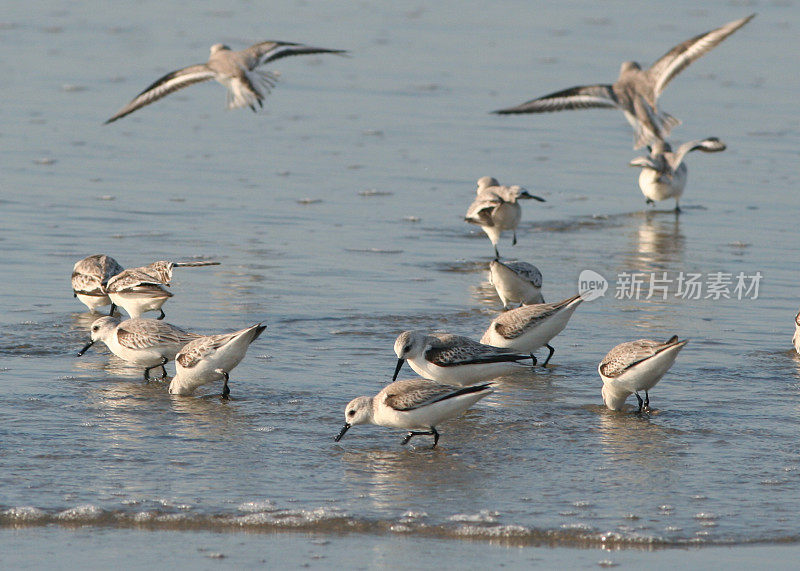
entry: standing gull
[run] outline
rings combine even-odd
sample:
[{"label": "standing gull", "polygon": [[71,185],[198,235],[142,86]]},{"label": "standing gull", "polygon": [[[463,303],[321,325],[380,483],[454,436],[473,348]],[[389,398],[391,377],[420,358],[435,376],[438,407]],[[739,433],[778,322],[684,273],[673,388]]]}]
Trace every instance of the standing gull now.
[{"label": "standing gull", "polygon": [[148,311],[160,311],[159,319],[163,319],[165,315],[162,306],[173,294],[165,287],[171,284],[173,267],[202,267],[214,265],[219,265],[219,262],[204,261],[196,262],[180,262],[158,261],[145,266],[127,269],[119,273],[108,281],[106,290],[112,302],[126,311],[132,319],[138,317]]},{"label": "standing gull", "polygon": [[519,186],[502,186],[492,177],[484,176],[477,181],[476,198],[467,210],[465,221],[480,226],[490,239],[494,247],[495,259],[499,259],[499,253],[497,247],[500,236],[504,230],[511,230],[513,234],[512,246],[517,243],[516,229],[521,218],[521,207],[518,202],[519,199],[533,199],[545,203],[545,199],[532,195],[525,189]]},{"label": "standing gull", "polygon": [[[610,410],[621,410],[629,394],[635,394],[639,405],[638,412],[650,412],[648,390],[653,388],[673,364],[680,350],[684,347],[688,340],[680,341],[676,335],[665,342],[644,339],[623,343],[613,348],[599,364],[598,369],[603,382],[601,394],[605,404]],[[638,392],[645,390],[645,400],[641,398]]]},{"label": "standing gull", "polygon": [[479,400],[493,392],[491,384],[482,384],[461,388],[457,388],[422,379],[396,381],[388,385],[374,397],[363,396],[355,398],[347,405],[345,413],[345,424],[334,439],[337,443],[352,426],[360,424],[373,424],[393,428],[410,429],[400,444],[406,445],[413,436],[422,435],[432,435],[434,439],[433,448],[437,445],[440,436],[435,426],[448,419],[458,416]]},{"label": "standing gull", "polygon": [[108,120],[106,124],[113,122],[169,94],[192,84],[214,79],[227,88],[227,105],[229,109],[249,106],[255,113],[257,105],[263,108],[263,101],[277,80],[277,74],[256,69],[275,60],[288,56],[324,53],[345,54],[345,50],[335,50],[308,46],[295,43],[275,41],[265,41],[240,51],[233,51],[224,44],[215,44],[210,49],[210,56],[207,63],[189,66],[172,72],[159,79],[139,94],[134,99]]},{"label": "standing gull", "polygon": [[145,368],[144,379],[148,382],[150,369],[162,367],[162,379],[167,375],[164,365],[175,358],[176,354],[190,341],[200,336],[159,320],[138,318],[121,321],[116,317],[106,316],[95,320],[90,329],[91,339],[79,352],[78,356],[83,355],[96,341],[102,341],[117,357]]},{"label": "standing gull", "polygon": [[537,113],[586,108],[619,108],[635,131],[634,148],[640,148],[655,140],[663,140],[674,126],[680,123],[676,118],[657,110],[657,100],[669,82],[691,63],[709,51],[756,16],[753,15],[728,23],[717,29],[704,33],[678,44],[654,63],[649,69],[643,70],[638,63],[630,61],[622,63],[618,79],[613,85],[603,84],[574,87],[537,98],[515,107],[498,110],[493,113],[504,114]]},{"label": "standing gull", "polygon": [[176,366],[176,374],[169,385],[169,394],[188,395],[200,386],[217,380],[224,379],[222,398],[227,399],[230,392],[228,385],[229,379],[229,372],[241,362],[250,344],[261,335],[267,327],[259,323],[248,328],[231,333],[199,337],[191,341],[182,348],[175,358]]},{"label": "standing gull", "polygon": [[544,345],[550,352],[542,366],[546,366],[556,350],[548,343],[565,328],[569,320],[577,307],[583,300],[580,294],[555,303],[547,303],[527,305],[502,313],[492,321],[481,340],[482,343],[517,351],[524,351],[529,353],[534,365],[538,362],[532,352]]},{"label": "standing gull", "polygon": [[88,307],[90,311],[94,312],[100,307],[111,305],[110,315],[114,313],[115,307],[107,294],[106,285],[110,278],[124,270],[112,257],[102,254],[96,254],[87,257],[75,263],[71,279],[71,283],[74,296]]},{"label": "standing gull", "polygon": [[528,355],[518,354],[511,350],[494,347],[477,342],[467,337],[442,333],[427,334],[419,331],[405,331],[399,335],[394,344],[394,350],[398,358],[392,381],[396,379],[405,361],[422,377],[445,384],[464,386],[482,382],[515,372],[521,368],[517,361],[531,359]]},{"label": "standing gull", "polygon": [[490,263],[490,282],[495,288],[505,309],[510,309],[510,303],[516,303],[521,305],[545,303],[541,293],[542,275],[538,268],[529,263],[516,261],[504,262],[493,259]]},{"label": "standing gull", "polygon": [[656,141],[650,148],[649,156],[643,156],[633,159],[628,165],[642,168],[639,178],[639,186],[646,199],[647,204],[671,198],[675,199],[675,211],[680,213],[679,200],[683,193],[687,179],[687,168],[683,161],[686,154],[695,150],[706,152],[719,152],[726,149],[725,144],[715,137],[700,140],[690,141],[679,146],[677,151],[673,152],[670,145],[665,141]]}]

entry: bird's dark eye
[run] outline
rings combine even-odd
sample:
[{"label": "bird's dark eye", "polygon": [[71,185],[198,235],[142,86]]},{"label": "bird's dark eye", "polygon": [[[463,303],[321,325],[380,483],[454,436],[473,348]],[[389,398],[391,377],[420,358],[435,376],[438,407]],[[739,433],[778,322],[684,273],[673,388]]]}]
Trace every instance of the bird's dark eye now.
[{"label": "bird's dark eye", "polygon": [[353,417],[355,415],[356,411],[355,410],[351,410],[347,413],[349,417]]},{"label": "bird's dark eye", "polygon": [[411,345],[407,345],[403,348],[403,352],[406,353],[409,351],[410,351]]},{"label": "bird's dark eye", "polygon": [[96,331],[95,332],[99,330],[99,326],[94,326],[93,328],[92,326],[92,331]]}]

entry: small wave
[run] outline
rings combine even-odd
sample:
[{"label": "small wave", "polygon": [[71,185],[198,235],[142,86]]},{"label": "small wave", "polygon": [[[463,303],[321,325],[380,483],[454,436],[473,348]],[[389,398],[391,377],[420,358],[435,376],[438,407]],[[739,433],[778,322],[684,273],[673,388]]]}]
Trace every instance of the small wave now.
[{"label": "small wave", "polygon": [[[442,539],[487,541],[492,543],[518,547],[537,546],[622,549],[662,549],[671,547],[800,543],[800,535],[754,538],[713,538],[703,531],[684,537],[670,538],[615,532],[600,532],[587,525],[581,524],[552,529],[534,528],[522,525],[498,523],[499,513],[486,510],[473,514],[454,514],[441,523],[432,523],[425,512],[406,512],[394,520],[355,518],[337,507],[321,507],[313,509],[285,509],[277,507],[269,499],[241,503],[233,512],[216,514],[198,513],[183,505],[160,509],[141,509],[141,502],[131,503],[131,511],[104,509],[90,503],[57,510],[47,510],[31,506],[11,507],[0,512],[0,528],[25,528],[57,525],[70,528],[86,526],[174,531],[203,530],[222,532],[245,531],[255,533],[272,533],[284,531],[338,534],[363,533],[380,535],[398,533],[414,536]],[[681,531],[676,526],[669,531]]]}]

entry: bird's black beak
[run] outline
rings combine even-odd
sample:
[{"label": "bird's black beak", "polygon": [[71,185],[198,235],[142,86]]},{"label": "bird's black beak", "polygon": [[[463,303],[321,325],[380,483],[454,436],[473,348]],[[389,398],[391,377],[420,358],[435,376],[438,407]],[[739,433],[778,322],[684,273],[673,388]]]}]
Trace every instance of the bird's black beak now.
[{"label": "bird's black beak", "polygon": [[400,358],[399,358],[396,366],[392,380],[393,383],[396,380],[399,373],[405,361],[404,359]]},{"label": "bird's black beak", "polygon": [[520,194],[519,198],[529,199],[533,199],[538,201],[541,202],[546,202],[546,200],[540,197],[535,195],[531,195],[529,192],[525,191]]},{"label": "bird's black beak", "polygon": [[339,433],[335,436],[334,441],[338,443],[341,439],[349,429],[352,426],[348,423],[345,423]]},{"label": "bird's black beak", "polygon": [[77,356],[82,356],[95,342],[94,340],[90,340],[77,354]]}]

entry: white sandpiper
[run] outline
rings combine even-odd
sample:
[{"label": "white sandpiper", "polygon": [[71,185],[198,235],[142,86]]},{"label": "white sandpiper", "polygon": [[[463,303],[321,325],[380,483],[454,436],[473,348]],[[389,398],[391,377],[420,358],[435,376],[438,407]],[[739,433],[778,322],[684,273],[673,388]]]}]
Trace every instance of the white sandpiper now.
[{"label": "white sandpiper", "polygon": [[795,317],[795,323],[796,327],[795,332],[792,339],[796,352],[800,355],[800,310]]},{"label": "white sandpiper", "polygon": [[529,352],[534,365],[538,362],[532,352],[543,346],[550,351],[542,366],[546,366],[556,350],[548,343],[565,328],[569,320],[577,307],[584,300],[579,294],[558,302],[527,305],[502,313],[492,321],[482,338],[480,342],[512,350]]},{"label": "white sandpiper", "polygon": [[224,378],[222,398],[227,399],[230,392],[228,384],[230,371],[242,361],[249,346],[267,327],[259,323],[250,327],[232,333],[198,337],[185,345],[175,357],[176,373],[169,386],[169,393],[177,395],[191,395],[198,387]]},{"label": "white sandpiper", "polygon": [[106,291],[106,286],[109,279],[124,270],[112,257],[102,254],[95,254],[78,261],[74,265],[71,281],[73,295],[94,313],[100,307],[112,305],[110,314],[114,313],[115,308]]},{"label": "white sandpiper", "polygon": [[657,110],[657,100],[668,83],[691,63],[709,51],[753,18],[754,14],[747,17],[733,21],[711,31],[704,33],[678,44],[660,58],[648,70],[643,70],[638,63],[630,61],[622,63],[618,79],[613,85],[603,84],[574,87],[537,98],[515,107],[498,110],[493,113],[504,114],[537,113],[586,108],[617,108],[622,110],[635,131],[634,148],[639,148],[655,140],[663,140],[674,126],[680,123],[676,118]]},{"label": "white sandpiper", "polygon": [[[638,412],[650,412],[648,391],[653,388],[673,364],[679,352],[689,340],[680,341],[676,335],[665,342],[643,339],[623,343],[613,348],[599,364],[598,370],[603,382],[601,394],[605,404],[610,410],[621,410],[629,394],[635,394],[639,405]],[[645,391],[644,401],[637,392]]]},{"label": "white sandpiper", "polygon": [[145,368],[143,377],[146,381],[150,379],[149,370],[162,367],[162,380],[167,374],[164,365],[175,358],[176,354],[189,342],[200,336],[159,320],[140,318],[135,318],[122,321],[115,317],[105,316],[94,321],[90,329],[91,339],[79,352],[78,356],[82,355],[97,341],[102,341],[117,357]]},{"label": "white sandpiper", "polygon": [[546,201],[542,198],[532,195],[525,189],[519,186],[502,186],[492,177],[484,176],[477,181],[476,198],[469,207],[465,216],[465,221],[480,226],[490,239],[494,247],[495,259],[500,259],[497,245],[503,231],[510,229],[513,233],[512,246],[517,244],[516,229],[521,218],[521,207],[517,201],[521,199],[532,199],[542,202]]},{"label": "white sandpiper", "polygon": [[515,261],[503,262],[493,259],[490,263],[490,282],[495,288],[505,309],[510,309],[510,304],[514,303],[524,305],[544,303],[544,299],[541,293],[542,275],[538,268],[526,262]]},{"label": "white sandpiper", "polygon": [[460,415],[476,402],[493,392],[492,385],[488,383],[459,388],[422,379],[396,381],[386,386],[374,397],[363,396],[355,398],[347,405],[345,413],[345,424],[334,439],[337,443],[352,426],[360,424],[373,424],[391,428],[410,429],[400,444],[405,445],[415,435],[432,435],[434,439],[433,448],[437,445],[440,436],[435,426],[442,422]]},{"label": "white sandpiper", "polygon": [[671,146],[665,141],[656,141],[650,148],[649,156],[643,156],[633,159],[628,165],[641,168],[639,179],[639,186],[648,204],[671,198],[675,198],[675,211],[680,213],[679,200],[683,193],[687,179],[687,168],[683,161],[686,154],[695,150],[706,152],[719,152],[726,149],[726,145],[714,136],[706,139],[691,141],[683,144],[678,147],[677,151],[673,152]]},{"label": "white sandpiper", "polygon": [[422,377],[445,384],[461,386],[475,384],[513,373],[521,369],[518,361],[531,359],[530,355],[522,355],[509,350],[483,344],[464,336],[441,333],[427,333],[419,331],[404,331],[397,338],[393,347],[398,359],[392,381],[396,379],[405,361]]},{"label": "white sandpiper", "polygon": [[138,317],[148,311],[160,311],[159,319],[163,319],[165,315],[162,306],[173,294],[165,287],[171,284],[173,267],[201,267],[219,265],[219,262],[206,261],[192,262],[180,262],[158,261],[145,266],[127,269],[112,277],[106,285],[106,290],[112,302],[126,311],[132,319]]},{"label": "white sandpiper", "polygon": [[227,88],[227,105],[228,109],[249,106],[255,113],[256,104],[263,108],[263,101],[277,80],[277,75],[268,71],[261,71],[257,68],[275,60],[289,56],[324,53],[345,54],[346,50],[334,50],[278,41],[265,41],[240,51],[233,51],[227,46],[221,43],[213,45],[210,49],[210,56],[207,63],[187,67],[171,72],[154,82],[106,122],[111,123],[173,92],[192,84],[214,79]]}]

